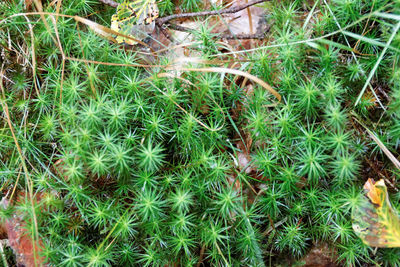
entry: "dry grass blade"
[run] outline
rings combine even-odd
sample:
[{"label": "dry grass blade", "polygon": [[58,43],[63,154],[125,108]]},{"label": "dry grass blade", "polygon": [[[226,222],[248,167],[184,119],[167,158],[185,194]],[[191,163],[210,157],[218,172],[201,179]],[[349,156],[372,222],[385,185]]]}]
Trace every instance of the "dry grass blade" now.
[{"label": "dry grass blade", "polygon": [[37,85],[36,74],[36,63],[35,44],[33,31],[33,28],[31,24],[31,22],[27,16],[24,16],[28,23],[29,31],[31,38],[31,44],[32,62],[32,68],[33,78],[33,82],[35,89],[37,95],[39,95],[39,90]]},{"label": "dry grass blade", "polygon": [[[111,33],[114,32],[110,29],[97,23],[92,21],[78,16],[74,16],[74,19],[77,21],[86,25],[91,29],[100,35],[113,42],[116,43],[115,37],[114,39],[112,36],[112,34],[118,34],[116,33]],[[108,30],[108,31],[106,30],[107,28]]]},{"label": "dry grass blade", "polygon": [[172,73],[160,73],[156,75],[158,76],[156,77],[161,78],[171,78],[178,79],[190,85],[191,86],[196,87],[196,89],[200,90],[200,88],[196,85],[190,81],[179,76],[171,74]]},{"label": "dry grass blade", "polygon": [[370,136],[377,144],[396,167],[397,168],[400,170],[400,163],[397,159],[387,148],[374,133],[364,126],[364,127]]},{"label": "dry grass blade", "polygon": [[147,44],[141,41],[130,36],[119,33],[109,28],[92,21],[78,16],[74,16],[75,20],[82,23],[86,25],[97,33],[103,36],[109,40],[115,43],[117,43],[117,41],[111,35],[115,35],[123,37],[129,39],[149,48],[154,52],[152,48]]},{"label": "dry grass blade", "polygon": [[[45,27],[50,35],[50,36],[55,44],[59,45],[59,44],[51,33],[52,32],[50,27],[44,15],[45,15],[45,12],[43,12],[43,8],[42,4],[40,0],[34,0],[35,5],[37,9],[40,12],[33,12],[39,14],[45,26]],[[21,14],[16,14],[12,16],[8,17],[10,18],[16,16],[21,16],[29,15],[29,13],[23,13]],[[62,47],[59,47],[60,50],[62,50]],[[0,26],[2,23],[3,22],[0,22]],[[5,20],[8,18],[4,19]]]},{"label": "dry grass blade", "polygon": [[[74,16],[62,14],[53,13],[49,12],[26,12],[24,13],[17,13],[0,20],[0,27],[1,29],[3,25],[6,25],[5,22],[10,19],[13,18],[22,16],[26,16],[39,15],[42,17],[42,15],[48,15],[64,17],[69,18],[74,18]],[[48,24],[46,20],[46,24],[48,27]],[[52,36],[52,37],[54,41],[54,36]]]},{"label": "dry grass blade", "polygon": [[[66,55],[65,55],[63,47],[61,43],[57,27],[57,22],[53,15],[50,16],[50,17],[54,25],[55,35],[56,33],[56,39],[55,41],[60,50],[62,57],[62,70],[60,82],[60,104],[62,100],[63,85],[64,83],[65,65]],[[58,17],[57,15],[56,17]]]},{"label": "dry grass blade", "polygon": [[[8,125],[19,156],[22,166],[23,167],[29,194],[28,194],[31,206],[33,221],[34,233],[32,238],[33,246],[32,245],[34,259],[34,263],[35,267],[39,265],[37,257],[39,252],[36,250],[39,238],[38,227],[37,219],[34,206],[33,195],[33,183],[29,175],[29,173],[22,150],[20,146],[17,138],[15,134],[10,115],[8,105],[6,101],[5,92],[2,79],[0,77],[0,87],[2,95],[2,100],[0,100],[1,105],[3,109],[6,119]],[[0,73],[3,74],[3,68],[2,66]]]},{"label": "dry grass blade", "polygon": [[[62,0],[57,0],[56,13],[59,14],[60,13],[61,3],[62,5]],[[58,15],[56,18],[56,22],[58,19]]]},{"label": "dry grass blade", "polygon": [[281,99],[281,95],[276,91],[269,85],[267,83],[255,76],[246,72],[234,69],[219,67],[197,68],[191,68],[169,67],[165,69],[171,70],[184,71],[210,72],[209,73],[215,72],[213,73],[227,73],[242,76],[258,84],[267,90],[277,98],[280,103]]},{"label": "dry grass blade", "polygon": [[[392,162],[395,166],[397,168],[400,170],[400,163],[399,161],[389,150],[375,134],[370,130],[361,122],[355,117],[353,118],[368,132],[369,136],[373,139],[386,155]],[[353,115],[355,115],[354,113]]]},{"label": "dry grass blade", "polygon": [[17,179],[16,180],[11,194],[9,198],[9,199],[11,202],[13,198],[16,190],[16,188],[18,184],[21,174],[21,172],[22,166],[21,166],[18,171]]},{"label": "dry grass blade", "polygon": [[[246,9],[248,16],[249,22],[250,34],[254,34],[253,27],[252,19],[252,15],[250,9],[251,8],[246,8]],[[246,4],[248,4],[248,0],[246,0]]]},{"label": "dry grass blade", "polygon": [[111,66],[130,67],[134,67],[153,68],[151,67],[158,68],[162,68],[166,67],[163,65],[159,65],[141,64],[132,64],[118,63],[106,62],[91,60],[84,59],[71,57],[66,57],[66,60],[82,62],[86,63],[90,63],[102,65]]},{"label": "dry grass blade", "polygon": [[225,60],[216,59],[214,60],[209,60],[196,57],[181,57],[176,59],[175,59],[172,61],[170,65],[179,65],[183,63],[189,63],[208,64],[213,64],[217,65],[220,64],[224,64],[228,63],[233,64],[241,62],[248,62],[251,60],[245,59]]},{"label": "dry grass blade", "polygon": [[[93,96],[94,98],[97,95],[95,86],[94,85],[93,80],[89,78],[90,73],[89,72],[89,68],[88,63],[85,62],[86,72],[88,77],[89,81]],[[79,41],[81,49],[82,56],[85,58],[85,54],[83,49],[82,40],[81,36],[79,32],[80,31],[79,24],[77,24],[78,31],[77,31],[79,39]]]}]

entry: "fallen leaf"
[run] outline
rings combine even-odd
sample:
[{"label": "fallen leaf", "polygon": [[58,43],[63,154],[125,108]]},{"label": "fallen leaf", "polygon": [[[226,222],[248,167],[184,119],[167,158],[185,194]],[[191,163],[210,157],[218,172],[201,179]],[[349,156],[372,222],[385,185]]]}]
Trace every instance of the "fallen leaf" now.
[{"label": "fallen leaf", "polygon": [[353,221],[353,228],[355,232],[363,241],[366,244],[373,247],[400,247],[400,219],[396,210],[392,206],[389,199],[387,188],[383,179],[382,179],[375,183],[374,179],[368,179],[364,186],[366,192],[359,205],[354,208],[352,213]]},{"label": "fallen leaf", "polygon": [[254,166],[250,163],[251,161],[251,157],[249,152],[251,145],[252,141],[251,136],[247,134],[243,134],[244,141],[241,137],[236,143],[236,147],[241,151],[237,153],[237,164],[239,168],[239,170],[241,170],[246,169],[243,171],[247,174],[251,174],[254,170]]},{"label": "fallen leaf", "polygon": [[[257,32],[263,30],[263,26],[265,22],[266,9],[264,7],[254,6],[250,7],[242,10],[235,13],[229,14],[225,14],[220,17],[217,17],[218,21],[218,25],[214,28],[213,32],[224,32],[229,33],[234,35],[241,34],[253,34]],[[238,6],[248,3],[242,0],[233,2],[232,7]]]},{"label": "fallen leaf", "polygon": [[32,5],[32,0],[25,0],[24,3],[25,1],[25,6],[26,10],[30,10]]},{"label": "fallen leaf", "polygon": [[316,243],[311,249],[301,260],[299,260],[296,266],[301,267],[334,267],[338,266],[335,262],[335,261],[337,257],[336,252],[327,245],[329,244],[323,243]]},{"label": "fallen leaf", "polygon": [[[148,36],[154,30],[155,26],[155,19],[159,16],[159,11],[157,5],[154,0],[145,0],[141,1],[124,2],[118,5],[116,12],[112,17],[111,22],[111,29],[119,33],[138,39],[142,40]],[[125,43],[131,45],[137,44],[137,42],[131,39],[126,38],[122,36],[117,36],[115,40],[119,43]]]},{"label": "fallen leaf", "polygon": [[[12,218],[5,220],[4,224],[0,228],[3,228],[5,230],[9,245],[13,250],[16,257],[17,262],[18,266],[34,267],[39,266],[47,266],[45,258],[40,256],[40,253],[43,247],[43,241],[40,239],[36,241],[33,240],[27,228],[26,219],[22,214],[15,214]],[[8,207],[9,203],[7,199],[3,198],[1,202],[0,201],[0,206],[4,207]],[[25,200],[25,194],[21,193],[18,198],[17,202]],[[34,201],[38,202],[42,199],[42,194],[37,194]]]}]

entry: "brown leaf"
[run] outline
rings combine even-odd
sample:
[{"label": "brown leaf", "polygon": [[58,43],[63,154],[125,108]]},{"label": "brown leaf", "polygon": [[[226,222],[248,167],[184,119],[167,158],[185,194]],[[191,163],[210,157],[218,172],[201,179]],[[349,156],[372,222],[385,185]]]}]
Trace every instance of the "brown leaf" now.
[{"label": "brown leaf", "polygon": [[[216,18],[216,26],[213,30],[213,32],[223,32],[233,34],[253,34],[263,30],[262,27],[265,22],[265,18],[266,10],[264,7],[255,6],[251,6],[238,12],[230,14],[225,14],[220,17],[218,15]],[[240,0],[232,2],[231,8],[238,6],[248,3],[244,0]]]},{"label": "brown leaf", "polygon": [[357,206],[352,210],[353,228],[355,232],[363,241],[367,245],[375,247],[400,247],[400,219],[398,215],[397,210],[393,208],[390,202],[386,186],[384,180],[382,179],[375,183],[374,179],[369,179],[364,186],[366,193],[361,199]]},{"label": "brown leaf", "polygon": [[300,265],[296,265],[296,266],[307,267],[334,267],[338,266],[335,262],[336,255],[335,254],[334,250],[330,249],[326,243],[322,243],[320,244],[316,244],[307,254],[307,255],[300,260]]},{"label": "brown leaf", "polygon": [[[35,242],[32,238],[27,228],[26,219],[22,214],[15,214],[12,218],[6,220],[2,227],[5,230],[10,246],[13,250],[17,260],[18,266],[21,265],[26,267],[49,266],[47,265],[44,257],[40,256],[40,253],[43,248],[43,241],[40,239]],[[25,197],[25,193],[21,193],[18,198],[16,202],[24,201]],[[37,194],[34,201],[39,202],[42,197],[42,194]],[[7,199],[3,199],[2,203],[5,208],[9,204]]]},{"label": "brown leaf", "polygon": [[23,1],[25,2],[25,7],[28,12],[30,10],[32,6],[32,2],[34,1],[31,0],[27,0]]},{"label": "brown leaf", "polygon": [[245,167],[245,173],[248,174],[254,171],[254,167],[252,164],[248,164],[251,162],[251,157],[249,153],[249,150],[251,146],[252,140],[250,136],[251,135],[243,135],[244,141],[246,143],[245,145],[241,139],[237,140],[236,146],[240,151],[237,155],[237,162],[239,169],[239,170],[243,170]]}]

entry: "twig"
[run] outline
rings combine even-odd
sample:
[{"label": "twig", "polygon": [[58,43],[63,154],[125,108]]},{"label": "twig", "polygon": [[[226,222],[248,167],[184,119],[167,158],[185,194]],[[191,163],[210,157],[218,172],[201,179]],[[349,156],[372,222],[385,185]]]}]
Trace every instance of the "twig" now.
[{"label": "twig", "polygon": [[196,17],[203,16],[207,16],[218,15],[235,13],[251,6],[264,2],[268,1],[266,0],[255,0],[248,3],[234,7],[227,8],[219,10],[207,11],[197,12],[187,13],[175,14],[168,16],[160,18],[157,18],[156,21],[161,25],[166,24],[168,21],[181,18]]},{"label": "twig", "polygon": [[170,23],[168,25],[171,29],[183,32],[189,32],[189,33],[194,31],[193,29],[189,28],[174,24]]},{"label": "twig", "polygon": [[205,245],[203,244],[201,249],[200,252],[199,260],[197,266],[198,267],[200,267],[201,263],[202,265],[205,249]]},{"label": "twig", "polygon": [[[227,8],[219,10],[206,11],[198,12],[187,13],[175,14],[169,16],[158,18],[156,20],[156,24],[160,26],[164,24],[165,24],[171,20],[182,18],[194,17],[205,16],[219,15],[224,14],[228,14],[235,13],[242,10],[254,5],[264,2],[269,1],[267,0],[255,0],[248,3],[234,7]],[[112,0],[97,0],[112,7],[117,7],[118,3]]]},{"label": "twig", "polygon": [[[183,18],[194,17],[207,16],[227,14],[235,13],[242,10],[254,5],[265,2],[269,0],[255,0],[248,3],[241,5],[233,7],[225,8],[226,9],[217,10],[187,13],[175,14],[169,16],[158,18],[155,21],[156,25],[160,28],[162,33],[170,40],[170,37],[163,27],[164,24],[168,24],[172,29],[185,32],[191,32],[192,30],[188,28],[173,24],[167,23],[171,20]],[[221,36],[222,38],[227,39],[264,39],[264,33],[260,34],[226,35]],[[118,3],[112,0],[97,0],[112,7],[117,7]]]}]

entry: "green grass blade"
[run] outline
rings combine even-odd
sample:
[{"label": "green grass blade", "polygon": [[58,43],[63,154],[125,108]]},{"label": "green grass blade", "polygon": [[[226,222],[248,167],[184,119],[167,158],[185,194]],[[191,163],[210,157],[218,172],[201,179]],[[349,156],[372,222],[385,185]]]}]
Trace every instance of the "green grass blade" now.
[{"label": "green grass blade", "polygon": [[386,52],[400,27],[400,22],[398,23],[397,23],[393,30],[393,32],[386,44],[379,57],[378,60],[371,71],[355,103],[355,107],[358,104],[366,89],[368,85],[376,71],[380,64]]},{"label": "green grass blade", "polygon": [[321,39],[317,41],[320,42],[324,44],[330,45],[338,48],[344,50],[351,52],[353,52],[353,49],[347,46],[330,40],[325,39]]},{"label": "green grass blade", "polygon": [[[385,47],[386,45],[385,43],[375,40],[371,38],[365,37],[365,36],[354,33],[347,31],[343,31],[343,35],[344,34],[348,36],[356,39],[359,40],[363,41],[372,45],[380,46],[381,47]],[[400,49],[390,46],[387,47],[391,49],[392,49],[398,52],[400,52]]]},{"label": "green grass blade", "polygon": [[392,19],[398,21],[400,21],[400,15],[393,14],[391,13],[387,13],[377,12],[373,14],[375,15],[375,16],[388,19]]}]

